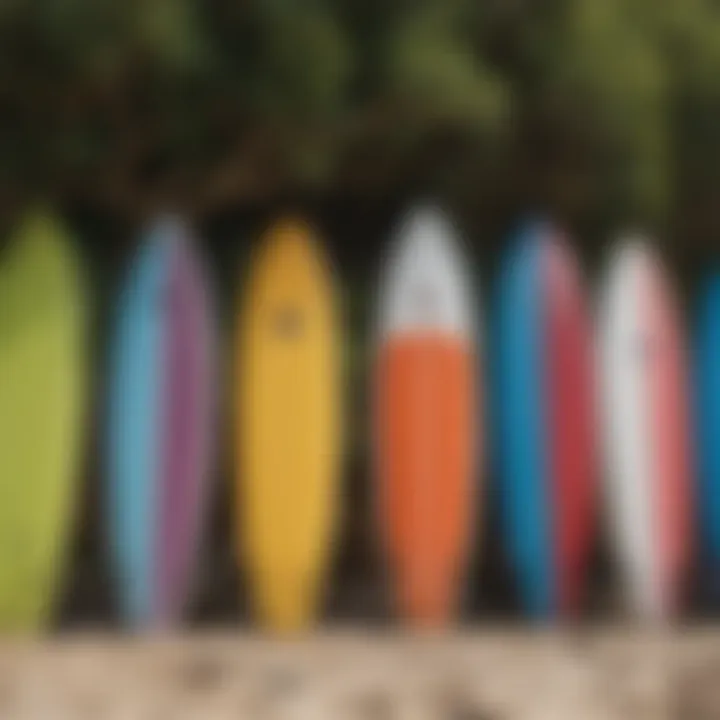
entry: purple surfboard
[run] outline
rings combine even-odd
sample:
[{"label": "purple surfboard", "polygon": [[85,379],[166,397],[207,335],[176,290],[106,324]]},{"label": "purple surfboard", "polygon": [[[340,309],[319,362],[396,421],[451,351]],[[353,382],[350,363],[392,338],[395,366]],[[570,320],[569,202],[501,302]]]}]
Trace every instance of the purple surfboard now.
[{"label": "purple surfboard", "polygon": [[187,228],[176,220],[166,218],[154,224],[132,269],[120,300],[110,382],[108,442],[108,507],[109,537],[115,563],[121,611],[129,625],[137,627],[166,627],[179,622],[193,590],[209,495],[212,466],[215,404],[215,320],[211,286]]},{"label": "purple surfboard", "polygon": [[164,338],[166,364],[165,369],[164,426],[160,481],[159,526],[157,537],[157,610],[159,622],[168,623],[178,619],[190,591],[200,543],[202,520],[206,515],[208,475],[210,458],[209,433],[211,422],[211,350],[213,343],[210,330],[211,313],[206,279],[188,241],[183,239],[176,242],[171,252],[167,292],[167,326]]}]

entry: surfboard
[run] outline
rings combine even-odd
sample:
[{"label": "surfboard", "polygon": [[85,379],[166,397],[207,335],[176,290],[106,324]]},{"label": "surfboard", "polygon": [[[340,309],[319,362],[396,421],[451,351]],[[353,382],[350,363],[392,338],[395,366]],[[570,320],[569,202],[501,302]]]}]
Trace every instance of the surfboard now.
[{"label": "surfboard", "polygon": [[318,612],[334,543],[338,512],[343,430],[342,339],[339,300],[332,270],[316,236],[307,224],[299,220],[285,220],[273,226],[264,236],[253,260],[237,323],[237,376],[235,405],[237,414],[236,547],[249,584],[255,616],[264,628],[281,632],[297,631],[309,626]]},{"label": "surfboard", "polygon": [[691,486],[689,447],[689,393],[684,342],[676,299],[660,260],[649,243],[635,236],[621,240],[611,257],[601,303],[600,342],[603,389],[603,407],[606,463],[606,490],[611,536],[621,571],[629,607],[639,617],[650,620],[666,619],[676,610],[682,594],[683,575],[689,558],[690,536]]},{"label": "surfboard", "polygon": [[14,234],[0,261],[0,631],[37,631],[47,623],[55,605],[73,525],[81,466],[87,375],[87,306],[80,261],[60,220],[43,210],[28,214]]},{"label": "surfboard", "polygon": [[449,622],[457,611],[474,535],[476,475],[482,453],[478,378],[476,309],[468,267],[453,226],[440,210],[425,206],[409,212],[400,225],[381,277],[374,363],[374,425],[377,513],[397,614],[415,626],[437,626]]},{"label": "surfboard", "polygon": [[132,627],[165,627],[179,622],[191,597],[209,493],[212,467],[212,432],[214,424],[214,315],[211,284],[188,229],[177,219],[169,217],[158,220],[150,229],[131,267],[120,295],[111,352],[107,427],[107,511],[109,543],[115,567],[120,610],[125,621]]},{"label": "surfboard", "polygon": [[705,589],[709,591],[712,600],[716,602],[720,596],[720,444],[717,437],[720,426],[720,275],[715,273],[704,282],[699,295],[695,321],[694,354],[693,360],[695,440],[697,479],[698,518],[700,529],[699,538],[701,549],[703,576],[708,578]]},{"label": "surfboard", "polygon": [[552,619],[577,615],[581,606],[593,533],[596,458],[595,445],[592,334],[579,265],[566,239],[548,223],[536,222],[524,224],[512,240],[502,267],[498,287],[495,340],[497,443],[497,463],[503,534],[523,607],[535,619]]}]

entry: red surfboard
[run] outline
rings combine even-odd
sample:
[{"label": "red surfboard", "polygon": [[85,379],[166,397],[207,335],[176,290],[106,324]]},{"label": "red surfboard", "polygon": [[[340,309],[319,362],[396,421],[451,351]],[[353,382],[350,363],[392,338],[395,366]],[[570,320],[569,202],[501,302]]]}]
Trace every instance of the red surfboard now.
[{"label": "red surfboard", "polygon": [[554,555],[558,587],[557,608],[560,615],[574,615],[579,609],[594,529],[595,467],[595,420],[592,333],[577,261],[562,238],[557,237],[547,247],[548,279],[546,297],[548,344],[547,348],[548,376],[552,397],[548,404],[550,439],[550,468],[553,515]]},{"label": "red surfboard", "polygon": [[497,354],[496,378],[497,454],[506,549],[515,571],[519,594],[526,611],[535,619],[544,620],[571,616],[580,610],[593,536],[596,477],[594,388],[592,334],[580,270],[575,255],[561,234],[546,222],[524,224],[509,250],[499,284],[498,313],[495,342]]}]

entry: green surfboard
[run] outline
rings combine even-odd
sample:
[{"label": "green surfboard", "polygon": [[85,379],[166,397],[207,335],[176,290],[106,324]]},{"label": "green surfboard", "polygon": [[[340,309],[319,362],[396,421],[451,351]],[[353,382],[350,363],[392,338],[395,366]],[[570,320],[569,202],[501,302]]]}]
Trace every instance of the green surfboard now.
[{"label": "green surfboard", "polygon": [[84,362],[86,357],[86,307],[78,259],[60,222],[49,214],[38,212],[25,218],[0,256],[0,633],[41,630],[51,614],[63,568],[76,502],[87,373]]}]

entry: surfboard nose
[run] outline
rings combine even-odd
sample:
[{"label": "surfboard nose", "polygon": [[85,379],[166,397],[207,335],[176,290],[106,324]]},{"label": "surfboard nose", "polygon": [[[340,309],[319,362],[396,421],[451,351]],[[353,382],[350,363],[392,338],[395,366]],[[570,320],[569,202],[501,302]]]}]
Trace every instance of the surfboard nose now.
[{"label": "surfboard nose", "polygon": [[329,262],[319,246],[310,225],[299,219],[287,218],[276,223],[266,232],[254,258],[251,285],[246,296],[253,298],[255,305],[303,307],[315,307],[324,303],[325,287],[334,285],[334,279]]},{"label": "surfboard nose", "polygon": [[468,288],[469,282],[467,265],[461,254],[457,232],[447,216],[439,209],[432,207],[422,207],[411,210],[399,225],[396,242],[389,255],[381,288],[380,304],[383,308],[380,324],[380,335],[385,338],[396,332],[410,332],[439,330],[458,335],[473,335],[472,304]]}]

